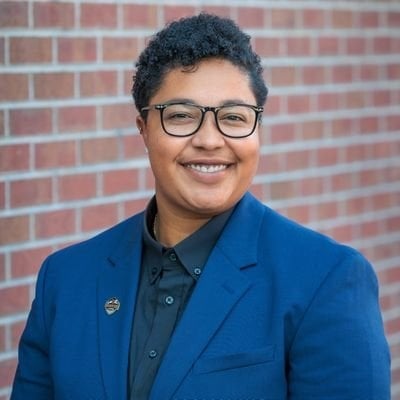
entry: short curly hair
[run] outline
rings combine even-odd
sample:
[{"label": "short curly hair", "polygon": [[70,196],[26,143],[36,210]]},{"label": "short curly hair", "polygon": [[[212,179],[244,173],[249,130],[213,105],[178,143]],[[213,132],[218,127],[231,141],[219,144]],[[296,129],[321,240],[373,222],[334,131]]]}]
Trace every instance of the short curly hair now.
[{"label": "short curly hair", "polygon": [[188,17],[172,22],[154,36],[141,54],[136,64],[136,73],[133,79],[132,95],[139,113],[143,107],[148,106],[150,100],[159,89],[166,74],[171,70],[178,67],[188,68],[193,67],[202,60],[210,58],[226,59],[249,75],[250,84],[258,106],[263,106],[266,100],[268,91],[262,75],[263,71],[260,58],[252,49],[250,41],[250,36],[246,34],[230,19],[204,13],[194,16]]}]

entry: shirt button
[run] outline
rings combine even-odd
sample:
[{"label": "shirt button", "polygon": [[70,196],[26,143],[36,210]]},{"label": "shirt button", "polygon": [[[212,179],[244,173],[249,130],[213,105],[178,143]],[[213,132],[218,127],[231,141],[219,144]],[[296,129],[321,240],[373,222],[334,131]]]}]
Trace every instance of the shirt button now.
[{"label": "shirt button", "polygon": [[174,297],[170,296],[167,296],[165,299],[165,303],[168,305],[172,305],[174,302]]},{"label": "shirt button", "polygon": [[150,350],[148,354],[149,358],[153,359],[157,357],[158,354],[156,350]]},{"label": "shirt button", "polygon": [[194,268],[193,272],[194,272],[195,275],[199,276],[201,273],[202,272],[200,268]]},{"label": "shirt button", "polygon": [[175,261],[177,260],[176,254],[175,253],[171,253],[169,256],[169,260],[174,262]]}]

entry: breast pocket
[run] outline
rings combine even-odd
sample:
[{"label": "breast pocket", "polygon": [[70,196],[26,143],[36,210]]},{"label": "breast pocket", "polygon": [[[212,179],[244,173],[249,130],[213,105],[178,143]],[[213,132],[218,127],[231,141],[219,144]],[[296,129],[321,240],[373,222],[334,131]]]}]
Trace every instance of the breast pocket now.
[{"label": "breast pocket", "polygon": [[222,356],[204,357],[198,360],[194,366],[193,372],[197,374],[209,373],[210,372],[227,370],[231,369],[248,367],[273,361],[275,354],[275,346],[272,345],[258,349],[252,350],[248,352],[220,355]]}]

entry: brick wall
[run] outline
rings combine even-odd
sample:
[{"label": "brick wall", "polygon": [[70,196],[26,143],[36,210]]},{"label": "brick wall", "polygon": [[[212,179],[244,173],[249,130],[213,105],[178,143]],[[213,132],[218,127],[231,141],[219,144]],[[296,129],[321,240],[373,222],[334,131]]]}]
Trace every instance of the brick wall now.
[{"label": "brick wall", "polygon": [[17,345],[34,292],[35,277],[42,260],[49,252],[92,235],[143,208],[152,193],[153,183],[142,143],[134,125],[135,113],[129,96],[133,63],[150,34],[173,18],[205,10],[232,17],[253,36],[255,48],[263,58],[266,79],[271,89],[263,124],[260,168],[252,189],[264,201],[288,216],[360,249],[374,264],[381,283],[381,302],[393,359],[393,400],[400,400],[400,5],[397,1],[235,1],[228,8],[225,1],[92,1],[75,0],[71,1],[0,1],[0,354],[0,400],[7,399],[16,363]]}]

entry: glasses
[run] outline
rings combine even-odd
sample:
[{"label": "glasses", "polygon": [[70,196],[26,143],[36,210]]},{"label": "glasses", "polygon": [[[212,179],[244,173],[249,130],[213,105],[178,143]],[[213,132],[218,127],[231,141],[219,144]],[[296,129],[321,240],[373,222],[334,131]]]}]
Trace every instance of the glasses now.
[{"label": "glasses", "polygon": [[186,137],[195,134],[200,128],[203,122],[206,112],[210,111],[214,114],[216,126],[222,135],[232,138],[243,138],[251,135],[254,131],[263,111],[263,107],[261,107],[245,104],[231,104],[218,107],[214,107],[202,106],[189,103],[169,103],[165,104],[159,104],[143,107],[141,111],[148,111],[152,109],[159,110],[162,128],[169,135],[177,137]]}]

